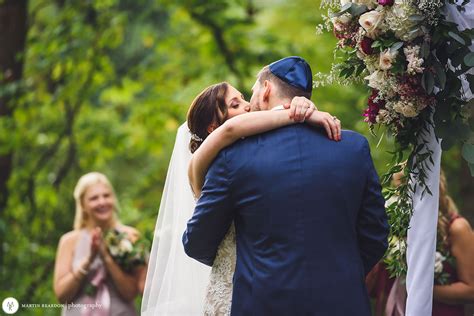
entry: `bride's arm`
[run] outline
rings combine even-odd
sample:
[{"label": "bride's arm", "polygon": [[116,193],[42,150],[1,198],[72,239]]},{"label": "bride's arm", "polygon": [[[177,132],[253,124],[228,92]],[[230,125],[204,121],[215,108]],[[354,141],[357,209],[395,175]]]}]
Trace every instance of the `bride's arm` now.
[{"label": "bride's arm", "polygon": [[[206,173],[209,166],[221,150],[241,138],[259,134],[291,124],[295,123],[294,119],[290,117],[291,110],[282,110],[278,111],[262,111],[243,114],[232,118],[227,121],[209,135],[195,152],[190,161],[188,172],[189,179],[195,196],[199,198]],[[307,121],[310,125],[322,126],[325,128],[329,138],[335,140],[340,140],[340,122],[336,120],[327,112],[316,111],[311,114]]]}]

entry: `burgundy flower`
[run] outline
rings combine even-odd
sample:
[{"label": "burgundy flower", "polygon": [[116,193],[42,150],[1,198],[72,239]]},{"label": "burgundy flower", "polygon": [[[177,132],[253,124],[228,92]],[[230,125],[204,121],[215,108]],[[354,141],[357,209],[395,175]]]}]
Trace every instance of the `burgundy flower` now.
[{"label": "burgundy flower", "polygon": [[356,42],[355,38],[359,28],[357,23],[356,22],[345,24],[337,22],[336,22],[333,29],[333,32],[336,38],[339,39],[339,45],[342,47],[347,46],[351,47],[355,47],[356,43]]},{"label": "burgundy flower", "polygon": [[394,0],[378,0],[378,4],[379,4],[383,6],[390,6],[394,4]]},{"label": "burgundy flower", "polygon": [[364,37],[361,42],[360,45],[362,52],[366,54],[366,55],[370,55],[373,54],[374,51],[371,45],[374,41],[374,40],[368,37]]},{"label": "burgundy flower", "polygon": [[385,107],[385,101],[381,99],[375,100],[378,96],[378,90],[374,89],[373,89],[371,94],[368,99],[368,107],[364,112],[363,116],[367,117],[366,118],[365,121],[374,124],[376,123],[376,118],[380,110],[381,109]]},{"label": "burgundy flower", "polygon": [[398,80],[399,83],[397,89],[399,93],[402,97],[412,97],[417,96],[426,95],[425,91],[423,89],[421,83],[422,76],[420,75],[410,75],[404,74],[400,76],[399,75]]}]

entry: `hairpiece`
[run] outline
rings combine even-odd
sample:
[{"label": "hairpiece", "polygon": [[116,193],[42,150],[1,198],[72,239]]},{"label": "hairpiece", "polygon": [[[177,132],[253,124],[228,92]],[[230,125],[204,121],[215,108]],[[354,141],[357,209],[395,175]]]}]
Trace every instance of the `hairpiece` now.
[{"label": "hairpiece", "polygon": [[196,135],[197,134],[192,133],[191,135],[191,139],[195,141],[202,142],[203,142],[203,139]]}]

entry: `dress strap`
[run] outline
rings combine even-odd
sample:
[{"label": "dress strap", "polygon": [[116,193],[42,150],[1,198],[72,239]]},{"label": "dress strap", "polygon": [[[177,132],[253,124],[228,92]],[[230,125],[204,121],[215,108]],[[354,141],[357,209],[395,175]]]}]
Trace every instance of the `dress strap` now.
[{"label": "dress strap", "polygon": [[453,214],[451,217],[450,222],[449,220],[449,225],[450,227],[452,223],[457,219],[462,218],[462,216],[458,214]]}]

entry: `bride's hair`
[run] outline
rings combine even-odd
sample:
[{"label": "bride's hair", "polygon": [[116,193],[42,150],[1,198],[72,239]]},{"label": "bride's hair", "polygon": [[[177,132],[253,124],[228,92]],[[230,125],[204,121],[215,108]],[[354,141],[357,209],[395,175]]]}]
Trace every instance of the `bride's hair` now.
[{"label": "bride's hair", "polygon": [[112,220],[113,225],[119,223],[117,216],[117,212],[119,211],[119,205],[116,196],[115,192],[110,182],[107,177],[103,174],[98,172],[92,172],[82,175],[75,187],[73,195],[76,203],[76,210],[73,228],[76,230],[86,227],[87,223],[89,219],[88,213],[84,209],[83,202],[84,196],[88,188],[96,184],[100,183],[106,185],[110,190],[113,196],[114,201],[114,205],[115,211]]},{"label": "bride's hair", "polygon": [[222,82],[211,86],[203,90],[193,101],[188,111],[187,118],[187,124],[192,136],[191,137],[189,148],[192,154],[196,151],[209,134],[208,129],[211,124],[215,124],[219,126],[227,119],[227,106],[225,102],[225,96],[228,90],[229,84],[226,82]]}]

